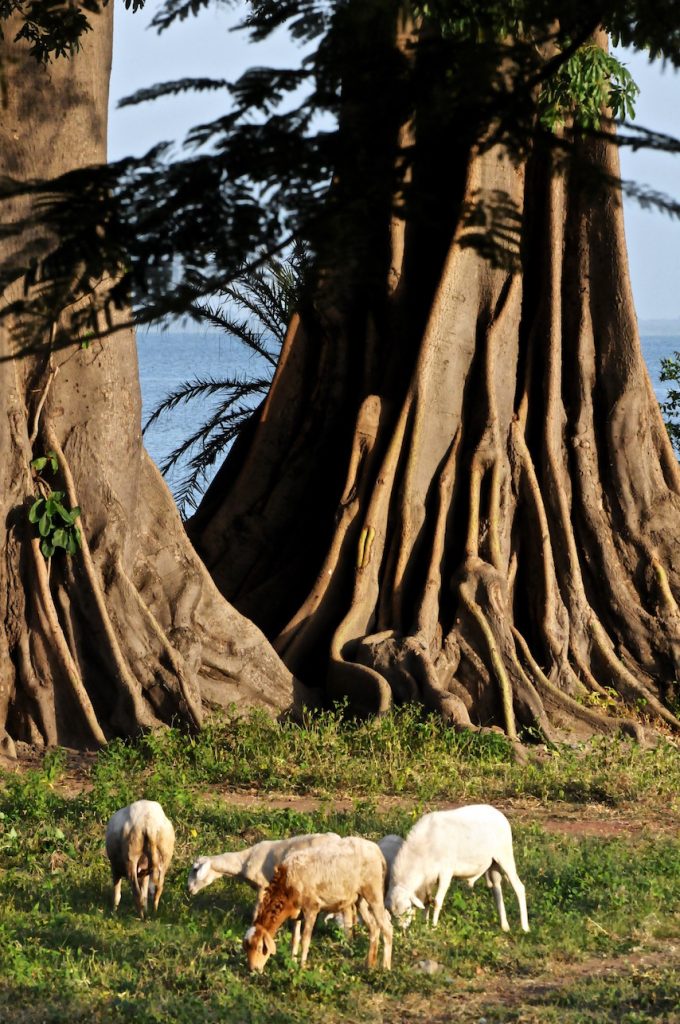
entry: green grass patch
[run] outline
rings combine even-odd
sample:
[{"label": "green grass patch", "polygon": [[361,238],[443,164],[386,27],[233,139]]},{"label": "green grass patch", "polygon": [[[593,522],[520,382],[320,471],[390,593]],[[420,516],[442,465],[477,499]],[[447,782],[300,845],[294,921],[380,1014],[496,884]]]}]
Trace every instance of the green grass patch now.
[{"label": "green grass patch", "polygon": [[446,726],[438,716],[423,716],[421,708],[406,706],[378,719],[347,723],[338,711],[307,715],[304,725],[275,723],[266,714],[255,712],[247,717],[221,717],[193,738],[173,729],[150,734],[135,744],[115,742],[99,755],[93,774],[94,787],[101,806],[117,807],[138,795],[141,784],[154,793],[171,792],[179,800],[183,791],[215,785],[328,796],[380,797],[384,795],[406,796],[422,801],[437,799],[465,802],[531,795],[544,801],[601,802],[614,805],[640,798],[673,807],[680,807],[680,759],[676,744],[663,741],[653,749],[643,749],[629,740],[607,737],[576,746],[534,749],[525,765],[516,763],[510,745],[502,735],[458,733]]},{"label": "green grass patch", "polygon": [[[437,930],[428,929],[420,916],[409,932],[396,934],[392,974],[366,970],[367,936],[360,929],[351,947],[336,929],[319,921],[304,974],[292,963],[285,937],[262,977],[247,975],[241,943],[254,904],[254,892],[240,882],[219,881],[191,900],[185,894],[186,873],[194,857],[306,831],[329,830],[377,839],[388,832],[406,833],[429,799],[466,801],[524,795],[550,800],[603,800],[613,805],[635,802],[669,810],[680,791],[677,750],[667,742],[648,752],[621,741],[600,741],[583,748],[543,751],[542,760],[518,765],[502,737],[460,736],[409,708],[376,722],[343,724],[336,714],[319,715],[301,726],[276,725],[262,715],[222,719],[194,738],[173,730],[148,736],[135,744],[115,743],[98,755],[91,772],[92,788],[66,798],[59,789],[67,757],[59,750],[46,755],[42,769],[3,777],[0,803],[0,1020],[21,1024],[48,1022],[192,1022],[325,1022],[487,1019],[491,1022],[673,1021],[680,957],[669,954],[655,971],[634,968],[639,951],[673,950],[680,941],[680,842],[652,832],[617,839],[547,833],[537,825],[514,826],[517,867],[527,889],[531,933],[520,933],[515,894],[505,885],[510,936],[499,931],[493,900],[482,881],[473,889],[453,883]],[[160,799],[176,827],[177,847],[157,918],[142,923],[135,917],[131,895],[125,888],[118,916],[109,913],[110,877],[104,850],[104,824],[113,810],[141,796]],[[228,787],[315,794],[323,799],[318,809],[246,809],[231,802]],[[555,982],[528,987],[522,1000],[492,997],[497,988],[545,975]],[[577,981],[570,977],[576,967],[609,959],[622,967],[600,979],[595,968]],[[338,811],[328,797],[339,792],[350,798],[351,810]],[[434,975],[424,974],[418,965],[429,959],[441,965]],[[385,805],[382,794],[402,796],[404,800]]]}]

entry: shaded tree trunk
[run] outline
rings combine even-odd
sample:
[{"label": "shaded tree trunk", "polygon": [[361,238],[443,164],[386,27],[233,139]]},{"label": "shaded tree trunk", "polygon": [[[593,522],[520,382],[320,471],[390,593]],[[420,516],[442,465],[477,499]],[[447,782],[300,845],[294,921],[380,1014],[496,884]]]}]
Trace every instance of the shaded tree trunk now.
[{"label": "shaded tree trunk", "polygon": [[[227,459],[188,529],[222,593],[265,630],[294,674],[364,713],[385,711],[393,702],[420,701],[462,727],[500,726],[511,738],[532,727],[548,739],[622,729],[639,737],[645,719],[673,727],[680,638],[680,475],[643,362],[629,281],[620,194],[581,172],[585,163],[618,178],[618,151],[607,139],[580,142],[580,159],[565,169],[538,149],[513,160],[501,145],[463,144],[455,125],[433,124],[423,109],[408,124],[367,91],[362,121],[349,119],[349,163],[380,168],[409,142],[417,143],[407,188],[421,202],[411,220],[394,216],[400,195],[353,220],[349,203],[344,231],[356,231],[357,268],[345,268],[342,283],[292,320],[271,390],[253,436]],[[348,186],[379,194],[367,178]],[[391,130],[390,148],[369,160]],[[341,185],[352,178],[350,166],[337,174]],[[373,51],[365,67],[382,63]]]},{"label": "shaded tree trunk", "polygon": [[[258,629],[225,603],[189,543],[167,488],[141,445],[141,406],[134,334],[123,329],[108,340],[51,351],[48,337],[41,357],[14,358],[13,326],[4,319],[1,330],[0,503],[3,535],[0,564],[0,735],[7,751],[17,739],[38,743],[88,745],[176,719],[198,727],[208,707],[263,705],[277,713],[292,702],[292,678]],[[12,23],[7,25],[0,55],[4,82],[1,173],[17,179],[48,178],[106,158],[106,125],[112,30],[112,5],[94,21],[78,55],[42,68],[31,59],[24,44],[13,43]],[[82,550],[69,559],[62,550],[46,561],[35,527],[28,523],[28,511],[36,495],[60,489],[68,508],[81,507]],[[37,480],[30,461],[50,451],[57,455],[58,471],[41,470],[43,481]],[[2,239],[3,247],[30,246],[40,239],[23,235]],[[69,330],[67,311],[53,326],[53,332]],[[16,202],[11,215],[18,220],[26,209]]]}]

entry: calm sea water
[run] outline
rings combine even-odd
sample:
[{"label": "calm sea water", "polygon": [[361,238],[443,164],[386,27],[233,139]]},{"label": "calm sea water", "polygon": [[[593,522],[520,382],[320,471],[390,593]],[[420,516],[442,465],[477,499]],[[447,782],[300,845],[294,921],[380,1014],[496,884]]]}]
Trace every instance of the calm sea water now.
[{"label": "calm sea water", "polygon": [[[143,423],[166,396],[185,381],[199,378],[203,379],[237,375],[260,376],[267,366],[256,355],[245,352],[243,347],[224,335],[206,331],[202,333],[140,332],[138,342],[143,408]],[[206,398],[180,405],[157,421],[145,434],[145,444],[152,458],[161,465],[175,447],[194,431],[216,406],[216,399]],[[659,382],[660,360],[680,349],[680,325],[661,323],[649,325],[655,332],[646,333],[643,326],[642,345],[657,396],[662,401],[666,395],[668,386]],[[184,466],[172,470],[167,477],[171,489],[177,489],[186,471]],[[210,480],[217,466],[207,475]]]},{"label": "calm sea water", "polygon": [[[224,334],[206,331],[201,333],[170,332],[156,333],[139,331],[138,336],[138,349],[144,425],[155,409],[168,395],[187,381],[220,379],[226,376],[259,377],[272,370],[269,364]],[[144,434],[146,450],[160,467],[173,451],[201,425],[220,404],[218,397],[208,396],[181,403],[155,421]],[[187,471],[187,462],[185,458],[165,475],[173,492],[179,487]],[[206,476],[207,484],[219,466],[217,463]]]}]

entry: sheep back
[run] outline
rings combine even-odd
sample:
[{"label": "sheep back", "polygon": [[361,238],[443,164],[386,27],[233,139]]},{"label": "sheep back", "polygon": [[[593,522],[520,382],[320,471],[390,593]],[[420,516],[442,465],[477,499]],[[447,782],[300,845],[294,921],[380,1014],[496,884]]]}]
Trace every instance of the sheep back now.
[{"label": "sheep back", "polygon": [[452,810],[430,812],[419,819],[408,834],[392,865],[390,887],[399,885],[412,892],[435,882],[442,867],[450,869],[455,877],[473,880],[480,877],[490,866],[494,859],[512,852],[512,832],[507,818],[497,809],[489,805],[470,805]]},{"label": "sheep back", "polygon": [[106,850],[114,873],[121,876],[128,874],[128,866],[137,863],[139,873],[151,870],[153,865],[160,862],[167,868],[174,854],[175,837],[174,828],[157,801],[139,800],[115,812],[108,821],[106,832]]},{"label": "sheep back", "polygon": [[301,907],[312,905],[333,912],[353,906],[359,897],[364,897],[369,903],[378,902],[382,904],[387,868],[385,859],[377,844],[359,837],[349,837],[324,844],[322,848],[294,851],[285,858],[281,866],[286,872],[285,878],[288,892],[297,905]]}]

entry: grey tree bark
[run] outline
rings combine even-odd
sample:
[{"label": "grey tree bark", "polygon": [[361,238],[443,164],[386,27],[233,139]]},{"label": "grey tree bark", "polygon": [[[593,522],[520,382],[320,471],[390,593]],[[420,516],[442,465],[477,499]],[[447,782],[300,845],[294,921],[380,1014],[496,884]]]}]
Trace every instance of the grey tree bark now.
[{"label": "grey tree bark", "polygon": [[[224,601],[189,543],[168,490],[142,445],[140,392],[134,333],[126,329],[84,348],[75,335],[69,348],[51,349],[54,332],[69,332],[69,310],[57,311],[40,355],[16,359],[15,326],[6,316],[0,326],[0,452],[0,733],[4,749],[12,752],[15,739],[40,744],[90,745],[173,720],[198,728],[210,708],[263,706],[276,714],[292,704],[293,679],[259,630]],[[0,174],[21,180],[47,178],[106,159],[106,134],[113,12],[111,4],[94,22],[73,59],[58,59],[45,68],[30,58],[25,44],[13,42],[12,24],[7,25],[0,56],[5,85],[0,133]],[[27,513],[36,495],[61,490],[68,508],[81,508],[82,549],[69,559],[59,550],[47,561]],[[45,239],[21,233],[3,236],[4,256],[27,251]],[[56,453],[58,471],[35,473],[30,462],[48,452]],[[11,211],[3,204],[7,221],[18,221],[26,211],[25,203],[14,201]],[[25,283],[18,279],[2,297],[5,304]]]}]

